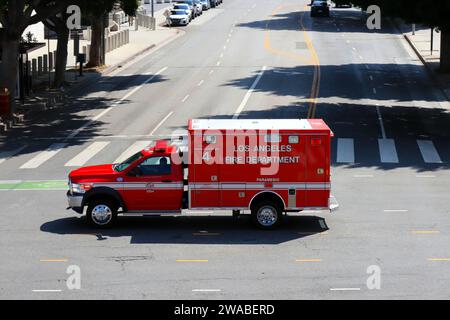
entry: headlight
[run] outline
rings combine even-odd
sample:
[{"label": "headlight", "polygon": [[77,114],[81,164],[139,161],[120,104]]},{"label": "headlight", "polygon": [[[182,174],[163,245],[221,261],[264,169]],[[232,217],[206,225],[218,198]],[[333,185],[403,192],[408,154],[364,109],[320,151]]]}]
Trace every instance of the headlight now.
[{"label": "headlight", "polygon": [[92,185],[90,184],[79,184],[71,183],[70,187],[70,191],[72,194],[75,193],[80,194],[84,194],[84,193],[92,188]]}]

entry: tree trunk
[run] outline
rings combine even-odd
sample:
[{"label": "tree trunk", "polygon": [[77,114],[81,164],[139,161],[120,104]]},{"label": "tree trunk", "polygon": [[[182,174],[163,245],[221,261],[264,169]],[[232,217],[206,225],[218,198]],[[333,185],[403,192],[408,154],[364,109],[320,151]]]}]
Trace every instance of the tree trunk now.
[{"label": "tree trunk", "polygon": [[450,73],[450,30],[441,30],[441,46],[440,65],[440,69],[441,71],[446,73]]},{"label": "tree trunk", "polygon": [[57,48],[55,66],[55,74],[54,79],[53,86],[57,88],[61,87],[65,81],[65,74],[67,63],[68,52],[69,30],[64,25],[56,30],[58,38],[57,44]]},{"label": "tree trunk", "polygon": [[5,35],[2,40],[2,62],[0,72],[0,89],[5,88],[9,90],[11,101],[11,112],[15,112],[14,98],[16,93],[17,71],[18,56],[19,46],[19,39],[10,39]]},{"label": "tree trunk", "polygon": [[89,54],[89,58],[88,67],[94,67],[100,66],[103,64],[102,59],[102,26],[103,26],[101,17],[97,17],[92,20],[91,29],[92,27],[91,41],[91,45]]}]

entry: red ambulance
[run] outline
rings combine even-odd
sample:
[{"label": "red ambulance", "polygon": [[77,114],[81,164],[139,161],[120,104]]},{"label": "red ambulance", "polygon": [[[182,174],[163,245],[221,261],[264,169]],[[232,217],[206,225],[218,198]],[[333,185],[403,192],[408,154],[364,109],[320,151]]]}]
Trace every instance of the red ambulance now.
[{"label": "red ambulance", "polygon": [[230,210],[236,215],[250,211],[254,224],[263,229],[273,229],[281,223],[284,213],[306,210],[335,210],[339,206],[330,193],[330,143],[333,133],[322,119],[277,119],[271,120],[195,119],[189,121],[188,134],[172,140],[160,140],[121,163],[82,167],[69,173],[69,190],[67,194],[70,208],[81,214],[87,206],[86,215],[89,223],[98,227],[109,227],[115,223],[118,215],[158,216],[163,215],[180,215],[186,208],[190,211],[203,210]]}]

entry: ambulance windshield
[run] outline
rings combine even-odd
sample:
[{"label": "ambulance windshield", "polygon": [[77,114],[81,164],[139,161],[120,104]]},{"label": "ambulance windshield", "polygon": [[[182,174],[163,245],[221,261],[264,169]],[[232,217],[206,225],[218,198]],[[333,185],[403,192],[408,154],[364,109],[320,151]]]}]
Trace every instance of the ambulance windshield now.
[{"label": "ambulance windshield", "polygon": [[144,156],[142,153],[143,152],[139,152],[130,157],[126,160],[118,164],[114,164],[113,166],[113,170],[117,172],[121,172],[125,170],[133,163]]}]

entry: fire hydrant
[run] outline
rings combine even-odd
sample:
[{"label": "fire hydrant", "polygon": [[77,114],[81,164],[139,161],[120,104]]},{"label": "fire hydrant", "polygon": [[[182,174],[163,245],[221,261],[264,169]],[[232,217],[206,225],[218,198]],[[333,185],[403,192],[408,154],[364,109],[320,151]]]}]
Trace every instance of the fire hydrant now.
[{"label": "fire hydrant", "polygon": [[2,89],[4,90],[0,90],[0,116],[5,116],[10,114],[10,96],[9,92],[7,88]]}]

